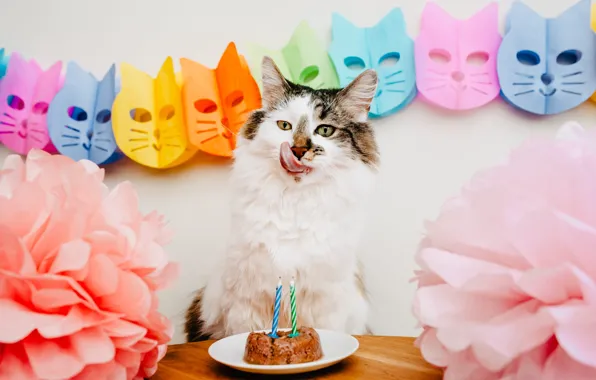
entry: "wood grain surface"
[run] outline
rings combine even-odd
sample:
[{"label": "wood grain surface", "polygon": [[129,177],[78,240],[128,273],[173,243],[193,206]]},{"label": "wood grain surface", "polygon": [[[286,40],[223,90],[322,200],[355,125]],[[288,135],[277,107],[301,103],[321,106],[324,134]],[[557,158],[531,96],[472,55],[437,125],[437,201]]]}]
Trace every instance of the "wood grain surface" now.
[{"label": "wood grain surface", "polygon": [[[443,377],[441,370],[434,367],[424,361],[419,351],[413,344],[414,339],[408,337],[356,336],[361,345],[355,354],[334,366],[315,372],[297,375],[275,376],[284,379],[332,379],[341,380],[363,379],[380,380],[387,379],[410,380],[439,380]],[[187,380],[210,379],[260,379],[273,377],[261,375],[253,375],[230,369],[214,361],[208,354],[208,348],[214,341],[191,343],[169,346],[167,355],[160,361],[158,372],[150,379],[155,380]]]}]

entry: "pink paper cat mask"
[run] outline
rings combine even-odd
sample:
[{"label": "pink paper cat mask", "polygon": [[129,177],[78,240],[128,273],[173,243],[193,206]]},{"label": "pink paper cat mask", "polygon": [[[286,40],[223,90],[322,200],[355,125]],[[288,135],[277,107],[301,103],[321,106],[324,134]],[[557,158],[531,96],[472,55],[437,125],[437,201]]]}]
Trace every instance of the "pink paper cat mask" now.
[{"label": "pink paper cat mask", "polygon": [[11,55],[7,70],[0,87],[0,141],[10,149],[19,154],[25,155],[32,149],[42,149],[51,153],[57,152],[49,137],[46,121],[46,116],[50,103],[61,87],[61,75],[62,63],[58,62],[51,66],[47,71],[43,71],[37,63],[32,60],[28,62],[15,52]]},{"label": "pink paper cat mask", "polygon": [[466,21],[455,19],[436,4],[429,1],[426,5],[421,18],[421,30],[415,42],[416,80],[420,95],[427,101],[445,108],[455,110],[464,110],[476,108],[487,104],[499,95],[500,88],[496,68],[497,52],[502,39],[498,31],[498,3],[491,3]]}]

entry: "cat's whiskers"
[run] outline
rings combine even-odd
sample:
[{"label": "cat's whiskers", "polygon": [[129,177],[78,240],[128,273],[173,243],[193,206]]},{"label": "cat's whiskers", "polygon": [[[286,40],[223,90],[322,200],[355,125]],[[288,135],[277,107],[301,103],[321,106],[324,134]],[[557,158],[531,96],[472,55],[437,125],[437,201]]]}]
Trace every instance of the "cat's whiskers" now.
[{"label": "cat's whiskers", "polygon": [[441,76],[446,76],[449,74],[445,72],[441,72],[434,69],[427,69],[428,72]]},{"label": "cat's whiskers", "polygon": [[78,143],[67,143],[69,144],[64,144],[60,146],[62,147],[72,147],[77,146],[80,144]]},{"label": "cat's whiskers", "polygon": [[131,152],[134,152],[139,150],[148,148],[149,147],[148,143],[147,145],[138,146],[131,149]]},{"label": "cat's whiskers", "polygon": [[200,129],[195,131],[195,133],[199,134],[204,133],[213,132],[217,132],[217,128],[210,128],[208,129]]},{"label": "cat's whiskers", "polygon": [[398,71],[392,73],[384,77],[386,79],[392,78],[394,76],[402,73],[403,72],[402,70],[398,70]]},{"label": "cat's whiskers", "polygon": [[43,143],[43,140],[40,139],[34,135],[28,134],[27,136],[32,138],[34,140],[40,143]]},{"label": "cat's whiskers", "polygon": [[534,76],[532,75],[517,72],[514,74],[520,76],[530,79],[534,79]]},{"label": "cat's whiskers", "polygon": [[69,135],[63,134],[62,137],[66,138],[79,140],[80,138],[79,136]]},{"label": "cat's whiskers", "polygon": [[149,133],[148,131],[144,130],[142,130],[133,128],[129,130],[131,131],[131,132],[144,134],[148,135]]},{"label": "cat's whiskers", "polygon": [[471,85],[470,84],[469,88],[484,95],[488,95],[488,93],[482,90]]},{"label": "cat's whiskers", "polygon": [[525,91],[522,92],[516,93],[513,95],[516,96],[528,94],[535,92],[535,90],[533,89]]},{"label": "cat's whiskers", "polygon": [[31,128],[31,129],[28,130],[35,133],[45,134],[44,135],[47,133],[43,130],[37,129],[35,129]]},{"label": "cat's whiskers", "polygon": [[567,78],[573,76],[579,75],[583,73],[582,71],[579,71],[575,72],[567,74],[561,75],[562,78]]},{"label": "cat's whiskers", "polygon": [[561,89],[561,92],[574,95],[582,95],[582,93],[577,92],[573,91],[565,90],[566,89]]},{"label": "cat's whiskers", "polygon": [[405,83],[405,80],[398,80],[400,81],[387,82],[386,81],[385,86],[395,85],[398,84]]},{"label": "cat's whiskers", "polygon": [[80,133],[80,130],[76,128],[72,127],[68,125],[65,125],[65,129],[66,128],[70,130],[74,131],[78,133]]},{"label": "cat's whiskers", "polygon": [[448,85],[447,84],[443,84],[438,86],[429,87],[424,90],[428,91],[435,90],[444,88]]},{"label": "cat's whiskers", "polygon": [[583,85],[587,82],[562,82],[559,84],[564,85]]},{"label": "cat's whiskers", "polygon": [[15,127],[17,125],[10,123],[8,123],[4,121],[0,121],[0,125],[3,125],[11,127]]},{"label": "cat's whiskers", "polygon": [[489,73],[488,72],[484,72],[482,73],[472,73],[468,75],[472,77],[485,76],[489,76]]},{"label": "cat's whiskers", "polygon": [[146,141],[150,140],[148,138],[148,137],[146,138],[133,138],[129,139],[129,142]]},{"label": "cat's whiskers", "polygon": [[199,124],[214,124],[212,125],[216,124],[216,121],[212,120],[197,120],[196,123]]},{"label": "cat's whiskers", "polygon": [[103,151],[105,152],[109,152],[107,151],[109,150],[96,144],[93,144],[92,147]]},{"label": "cat's whiskers", "polygon": [[534,85],[534,82],[516,82],[512,83],[512,85],[517,86],[523,86],[530,85]]},{"label": "cat's whiskers", "polygon": [[9,114],[5,112],[4,111],[3,116],[9,117],[8,118],[13,120],[16,121],[16,118]]},{"label": "cat's whiskers", "polygon": [[489,82],[473,81],[468,82],[472,85],[472,84],[479,85],[492,85],[493,83],[489,81]]},{"label": "cat's whiskers", "polygon": [[11,131],[5,130],[7,131],[1,131],[0,129],[0,134],[11,134],[15,133],[15,131]]}]

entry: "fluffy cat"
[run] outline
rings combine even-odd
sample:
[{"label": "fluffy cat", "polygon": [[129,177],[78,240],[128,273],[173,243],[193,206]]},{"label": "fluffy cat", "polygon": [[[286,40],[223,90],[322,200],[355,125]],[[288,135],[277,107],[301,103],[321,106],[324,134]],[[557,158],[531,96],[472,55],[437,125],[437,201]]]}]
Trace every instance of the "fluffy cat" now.
[{"label": "fluffy cat", "polygon": [[377,76],[374,70],[366,70],[343,89],[314,90],[286,80],[272,60],[266,56],[262,61],[263,108],[253,112],[239,133],[231,179],[232,193],[232,232],[226,257],[194,299],[187,312],[185,329],[188,341],[222,338],[233,334],[271,327],[275,287],[280,276],[285,284],[279,327],[289,326],[289,299],[288,284],[292,276],[297,281],[298,325],[343,331],[353,334],[369,333],[366,323],[369,306],[356,254],[368,198],[373,185],[379,162],[379,154],[373,131],[367,121],[367,115],[376,90]]}]

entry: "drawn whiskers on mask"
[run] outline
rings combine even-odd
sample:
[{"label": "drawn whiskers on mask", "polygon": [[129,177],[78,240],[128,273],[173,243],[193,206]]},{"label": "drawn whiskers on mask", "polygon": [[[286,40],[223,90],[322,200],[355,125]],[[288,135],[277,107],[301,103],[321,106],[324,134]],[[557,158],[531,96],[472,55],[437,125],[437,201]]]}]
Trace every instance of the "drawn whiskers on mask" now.
[{"label": "drawn whiskers on mask", "polygon": [[15,133],[16,124],[16,119],[12,116],[6,112],[2,114],[3,118],[0,118],[0,134],[11,134]]}]

